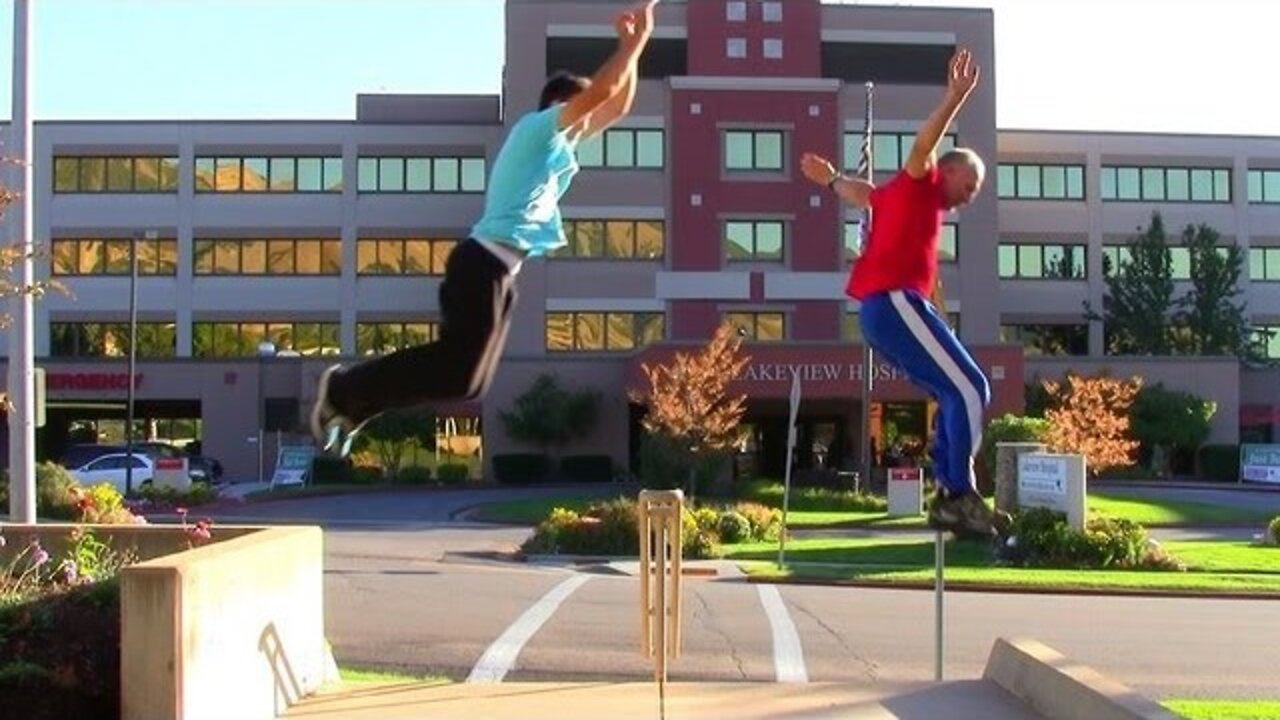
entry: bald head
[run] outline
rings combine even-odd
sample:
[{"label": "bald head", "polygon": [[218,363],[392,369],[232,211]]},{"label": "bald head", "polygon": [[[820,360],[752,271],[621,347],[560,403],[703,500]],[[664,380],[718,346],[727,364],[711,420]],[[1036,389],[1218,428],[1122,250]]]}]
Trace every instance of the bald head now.
[{"label": "bald head", "polygon": [[957,148],[942,155],[938,160],[938,166],[941,177],[945,204],[949,208],[956,208],[971,203],[980,191],[985,177],[985,163],[977,153],[967,148]]}]

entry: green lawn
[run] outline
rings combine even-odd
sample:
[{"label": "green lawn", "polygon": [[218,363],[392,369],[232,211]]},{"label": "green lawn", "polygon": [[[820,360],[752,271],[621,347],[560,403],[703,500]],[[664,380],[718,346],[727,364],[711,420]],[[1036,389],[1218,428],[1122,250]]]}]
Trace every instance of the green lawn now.
[{"label": "green lawn", "polygon": [[1190,720],[1274,720],[1280,717],[1280,701],[1215,701],[1193,700],[1166,700],[1163,704],[1169,709]]},{"label": "green lawn", "polygon": [[[1191,541],[1166,543],[1165,548],[1189,565],[1187,573],[1144,571],[1059,570],[991,567],[989,546],[983,542],[962,541],[947,543],[947,582],[958,584],[989,584],[1018,587],[1154,590],[1178,590],[1280,593],[1280,548],[1255,547],[1243,542]],[[867,538],[794,540],[787,544],[787,567],[781,570],[776,567],[777,543],[759,543],[724,546],[725,557],[742,562],[742,567],[753,577],[824,581],[870,581],[910,585],[931,582],[934,574],[934,542],[928,541]]]},{"label": "green lawn", "polygon": [[554,508],[559,507],[581,512],[593,503],[600,502],[600,498],[585,498],[573,496],[552,497],[506,501],[485,504],[478,507],[472,516],[477,521],[515,524],[536,525],[548,517]]},{"label": "green lawn", "polygon": [[342,666],[338,670],[343,683],[352,685],[375,684],[408,683],[422,683],[445,684],[451,682],[447,677],[439,676],[409,674],[375,669],[366,669]]},{"label": "green lawn", "polygon": [[1198,525],[1264,523],[1274,516],[1273,512],[1202,503],[1153,498],[1133,498],[1091,493],[1089,497],[1089,510],[1096,514],[1128,519],[1144,525],[1166,525],[1175,524]]}]

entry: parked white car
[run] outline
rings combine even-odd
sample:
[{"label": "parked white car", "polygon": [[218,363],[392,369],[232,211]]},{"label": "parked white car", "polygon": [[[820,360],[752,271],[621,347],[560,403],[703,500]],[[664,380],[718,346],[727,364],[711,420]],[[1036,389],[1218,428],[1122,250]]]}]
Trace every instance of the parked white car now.
[{"label": "parked white car", "polygon": [[[70,472],[84,488],[106,482],[112,484],[124,495],[126,487],[126,472],[129,456],[124,453],[115,453],[101,456]],[[132,458],[132,486],[135,491],[141,487],[143,483],[152,481],[155,473],[154,460],[145,454],[133,453]]]}]

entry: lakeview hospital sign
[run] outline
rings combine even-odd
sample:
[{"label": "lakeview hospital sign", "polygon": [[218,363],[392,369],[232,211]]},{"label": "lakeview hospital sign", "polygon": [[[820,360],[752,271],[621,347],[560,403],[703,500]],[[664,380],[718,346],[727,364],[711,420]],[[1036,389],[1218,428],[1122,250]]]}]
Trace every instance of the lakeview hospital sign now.
[{"label": "lakeview hospital sign", "polygon": [[[750,359],[728,391],[747,395],[750,400],[784,400],[788,397],[793,376],[800,378],[804,399],[856,399],[861,397],[865,370],[860,345],[808,345],[801,343],[783,344],[744,344],[743,351]],[[990,382],[992,393],[991,413],[1022,412],[1024,400],[1022,349],[1016,346],[981,346],[974,349],[975,358]],[[925,393],[913,385],[901,369],[882,359],[876,359],[872,367],[873,391],[875,400],[892,401],[925,400]],[[631,359],[627,370],[628,388],[643,394],[649,389],[641,365],[667,364],[677,352],[697,352],[702,346],[665,344],[646,348]]]}]

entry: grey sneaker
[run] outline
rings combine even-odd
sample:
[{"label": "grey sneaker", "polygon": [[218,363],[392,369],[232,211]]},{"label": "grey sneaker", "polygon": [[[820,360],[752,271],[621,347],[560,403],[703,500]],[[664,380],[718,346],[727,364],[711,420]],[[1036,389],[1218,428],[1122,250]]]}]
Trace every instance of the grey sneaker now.
[{"label": "grey sneaker", "polygon": [[319,378],[317,389],[317,397],[310,416],[310,428],[316,443],[327,453],[343,444],[349,446],[349,442],[342,443],[342,435],[352,427],[352,422],[338,411],[329,400],[329,385],[332,375],[342,366],[334,365],[326,369]]},{"label": "grey sneaker", "polygon": [[951,531],[961,535],[976,535],[984,537],[995,537],[1007,534],[1011,522],[1007,514],[993,512],[979,494],[970,491],[958,496],[948,496],[940,491],[935,497],[928,515],[928,525],[935,530]]}]

